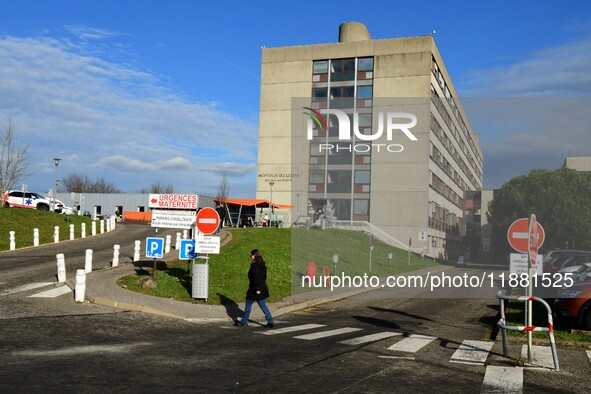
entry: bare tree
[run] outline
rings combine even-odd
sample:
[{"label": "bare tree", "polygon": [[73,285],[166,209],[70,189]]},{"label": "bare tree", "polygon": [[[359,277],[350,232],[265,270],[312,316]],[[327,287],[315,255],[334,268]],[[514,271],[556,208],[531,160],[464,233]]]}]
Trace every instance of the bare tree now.
[{"label": "bare tree", "polygon": [[141,194],[147,194],[151,193],[156,194],[170,194],[174,193],[174,186],[170,184],[164,185],[163,186],[160,182],[156,182],[151,185],[150,188],[143,188],[139,190],[140,195]]},{"label": "bare tree", "polygon": [[0,193],[11,189],[16,182],[25,179],[31,175],[30,163],[27,154],[28,146],[21,147],[17,145],[12,119],[8,118],[6,127],[4,131],[0,130]]},{"label": "bare tree", "polygon": [[100,177],[91,185],[91,190],[89,190],[89,192],[94,193],[120,193],[120,190],[113,184],[105,180],[104,178]]},{"label": "bare tree", "polygon": [[68,192],[83,193],[88,192],[93,182],[89,178],[88,176],[74,173],[67,176],[62,179],[60,189],[64,190]]},{"label": "bare tree", "polygon": [[220,202],[226,202],[224,201],[228,198],[229,192],[229,184],[227,179],[227,175],[228,174],[224,173],[218,189],[217,195],[216,197],[222,201]]}]

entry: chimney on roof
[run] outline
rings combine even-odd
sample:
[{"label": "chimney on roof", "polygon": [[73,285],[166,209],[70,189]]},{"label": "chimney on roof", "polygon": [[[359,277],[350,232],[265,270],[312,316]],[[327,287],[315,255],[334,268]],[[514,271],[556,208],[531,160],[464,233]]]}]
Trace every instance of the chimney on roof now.
[{"label": "chimney on roof", "polygon": [[339,42],[346,42],[367,41],[371,40],[371,36],[365,24],[358,22],[344,22],[339,27]]}]

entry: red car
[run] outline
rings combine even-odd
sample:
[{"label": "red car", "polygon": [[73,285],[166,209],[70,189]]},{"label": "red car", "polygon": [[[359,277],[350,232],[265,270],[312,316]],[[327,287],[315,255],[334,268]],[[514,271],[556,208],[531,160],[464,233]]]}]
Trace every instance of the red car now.
[{"label": "red car", "polygon": [[554,313],[556,318],[562,320],[566,320],[586,330],[591,330],[591,282],[587,281],[585,282],[579,282],[574,284],[570,287],[560,290],[554,304]]}]

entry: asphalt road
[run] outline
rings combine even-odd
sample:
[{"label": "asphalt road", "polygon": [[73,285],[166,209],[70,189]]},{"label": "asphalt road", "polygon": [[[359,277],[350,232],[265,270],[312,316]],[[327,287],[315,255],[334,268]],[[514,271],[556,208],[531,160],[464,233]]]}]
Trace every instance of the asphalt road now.
[{"label": "asphalt road", "polygon": [[[501,342],[493,340],[492,326],[497,318],[497,304],[495,299],[401,298],[389,297],[386,288],[280,317],[276,329],[270,330],[254,323],[241,328],[219,323],[195,323],[132,312],[123,312],[92,304],[76,304],[71,294],[53,298],[29,298],[37,290],[25,290],[8,294],[1,293],[13,284],[2,283],[0,287],[0,393],[29,392],[233,392],[408,393],[444,393],[519,392],[548,393],[588,393],[591,389],[591,356],[583,350],[559,349],[560,373],[544,369],[521,368],[521,344],[510,343],[511,360],[503,357]],[[52,260],[57,249],[47,246],[51,251],[34,250],[38,265],[0,258],[1,273],[8,273],[15,282],[30,278],[52,280]],[[133,242],[145,229],[121,226],[113,232],[99,236],[107,257],[114,240]],[[86,240],[72,250],[84,250]],[[61,245],[74,247],[75,241]],[[36,273],[34,267],[39,267],[43,274]]]}]

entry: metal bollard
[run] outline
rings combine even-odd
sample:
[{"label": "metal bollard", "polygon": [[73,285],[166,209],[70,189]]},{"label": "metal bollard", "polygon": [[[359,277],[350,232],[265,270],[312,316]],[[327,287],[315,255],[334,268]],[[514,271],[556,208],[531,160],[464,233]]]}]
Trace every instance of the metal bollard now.
[{"label": "metal bollard", "polygon": [[88,273],[92,272],[93,254],[93,250],[91,249],[86,249],[85,262],[85,271]]},{"label": "metal bollard", "polygon": [[96,222],[94,221],[92,221],[91,226],[91,234],[92,236],[96,236]]},{"label": "metal bollard", "polygon": [[39,245],[39,230],[38,228],[34,228],[33,233],[33,245],[34,247],[38,247]]},{"label": "metal bollard", "polygon": [[171,235],[167,235],[166,238],[165,249],[165,253],[169,253],[171,248]]},{"label": "metal bollard", "polygon": [[11,231],[9,232],[10,242],[10,250],[14,250],[16,249],[15,236],[15,231]]},{"label": "metal bollard", "polygon": [[66,273],[65,262],[65,258],[64,254],[58,254],[56,255],[57,261],[57,270],[58,282],[63,283],[67,282],[66,281]]},{"label": "metal bollard", "polygon": [[86,273],[84,269],[78,269],[76,273],[75,292],[75,301],[80,303],[84,301],[85,297],[86,279]]},{"label": "metal bollard", "polygon": [[176,237],[175,250],[179,250],[180,246],[181,234],[182,233],[178,232],[176,233]]},{"label": "metal bollard", "polygon": [[59,243],[59,226],[55,226],[54,229],[54,243]]},{"label": "metal bollard", "polygon": [[74,232],[74,224],[70,224],[70,240],[74,240],[75,239]]},{"label": "metal bollard", "polygon": [[81,223],[81,238],[86,238],[86,223]]},{"label": "metal bollard", "polygon": [[136,239],[134,247],[134,252],[133,261],[135,262],[140,260],[140,255],[141,241]]},{"label": "metal bollard", "polygon": [[114,245],[114,251],[112,265],[113,267],[117,267],[119,263],[119,259],[120,245],[116,245],[118,244]]}]

